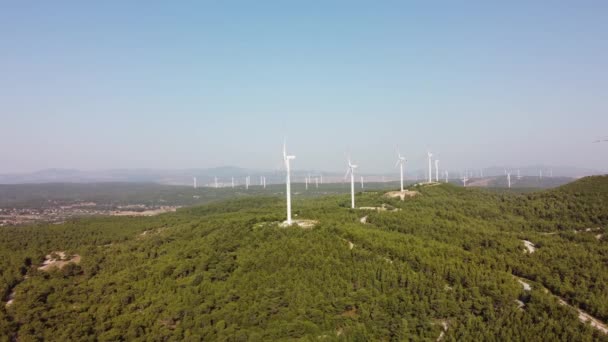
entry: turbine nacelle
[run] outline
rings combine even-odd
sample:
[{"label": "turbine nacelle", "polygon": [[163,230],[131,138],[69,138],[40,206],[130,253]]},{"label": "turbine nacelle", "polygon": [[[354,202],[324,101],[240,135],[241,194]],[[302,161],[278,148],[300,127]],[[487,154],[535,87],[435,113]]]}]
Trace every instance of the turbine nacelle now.
[{"label": "turbine nacelle", "polygon": [[406,160],[405,157],[400,154],[400,151],[398,151],[398,158],[396,162],[395,166],[396,168],[399,164],[403,164]]}]

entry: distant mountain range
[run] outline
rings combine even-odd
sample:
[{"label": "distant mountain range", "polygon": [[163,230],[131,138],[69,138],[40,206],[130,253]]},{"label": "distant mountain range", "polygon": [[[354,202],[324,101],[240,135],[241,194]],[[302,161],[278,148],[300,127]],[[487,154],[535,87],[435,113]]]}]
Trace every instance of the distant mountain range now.
[{"label": "distant mountain range", "polygon": [[[220,185],[231,185],[233,176],[236,184],[243,184],[246,176],[251,176],[251,184],[259,184],[261,176],[265,176],[267,184],[284,182],[284,175],[282,170],[261,170],[249,169],[232,166],[198,169],[116,169],[87,171],[72,169],[47,169],[29,173],[0,174],[0,184],[57,183],[84,183],[117,182],[154,183],[176,185],[192,185],[195,176],[199,186],[214,186],[216,176]],[[504,171],[509,169],[515,176],[518,168],[522,176],[540,176],[541,169],[544,177],[565,177],[578,178],[591,175],[603,174],[604,172],[590,169],[571,167],[529,166],[517,168],[496,166],[482,169],[471,169],[467,171],[470,177],[487,177],[504,175]],[[307,175],[311,175],[311,182],[315,183],[315,177],[320,182],[342,182],[344,177],[342,173],[318,171],[314,170],[296,170],[292,172],[294,182],[303,182]],[[361,174],[368,181],[393,181],[398,180],[398,173]],[[426,179],[428,171],[420,169],[406,171],[406,178],[410,180],[419,179]],[[450,170],[450,178],[461,177],[462,170]],[[445,177],[441,173],[440,178]]]}]

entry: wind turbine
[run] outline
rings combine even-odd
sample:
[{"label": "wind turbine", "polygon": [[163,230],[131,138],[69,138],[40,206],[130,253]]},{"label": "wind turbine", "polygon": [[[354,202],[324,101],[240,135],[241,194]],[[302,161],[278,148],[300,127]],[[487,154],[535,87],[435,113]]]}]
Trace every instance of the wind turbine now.
[{"label": "wind turbine", "polygon": [[309,178],[311,176],[307,175],[309,176],[305,176],[305,189],[308,190],[308,186]]},{"label": "wind turbine", "polygon": [[436,182],[439,182],[439,161],[437,158],[435,161],[435,171],[436,175],[435,176]]},{"label": "wind turbine", "polygon": [[448,182],[449,177],[449,173],[448,170],[446,170],[444,171],[445,177],[445,182],[448,183],[449,181]]},{"label": "wind turbine", "polygon": [[518,169],[517,172],[517,179],[520,180],[521,180],[522,176],[520,174],[520,169]]},{"label": "wind turbine", "polygon": [[195,177],[193,177],[193,188],[196,189],[197,189],[197,178]]},{"label": "wind turbine", "polygon": [[217,177],[214,178],[215,182],[215,187],[217,190],[218,186],[218,181]]},{"label": "wind turbine", "polygon": [[[403,164],[406,162],[405,157],[401,156],[399,149],[398,152],[398,159],[395,165],[395,168],[398,164],[400,167],[400,191],[402,192],[404,191],[403,184]],[[384,177],[383,175],[383,182],[385,182]]]},{"label": "wind turbine", "polygon": [[295,159],[296,157],[291,155],[287,155],[286,144],[284,142],[283,149],[283,157],[286,170],[286,189],[287,211],[287,225],[292,225],[291,210],[291,204],[290,181],[290,161]]},{"label": "wind turbine", "polygon": [[355,198],[354,177],[354,171],[358,166],[351,163],[351,161],[349,157],[348,159],[348,167],[344,178],[346,178],[349,174],[350,172],[351,180],[351,208],[355,209]]},{"label": "wind turbine", "polygon": [[432,158],[433,154],[431,152],[427,152],[428,158],[428,183],[432,183]]},{"label": "wind turbine", "polygon": [[234,181],[234,177],[231,177],[231,186],[234,190],[235,185]]},{"label": "wind turbine", "polygon": [[364,187],[364,180],[363,176],[360,176],[360,181],[362,190]]},{"label": "wind turbine", "polygon": [[315,177],[315,186],[318,190],[319,184],[319,178],[317,177]]},{"label": "wind turbine", "polygon": [[466,182],[469,180],[466,174],[467,173],[464,173],[462,178],[463,186],[466,187]]},{"label": "wind turbine", "polygon": [[263,188],[266,189],[266,176],[263,176]]},{"label": "wind turbine", "polygon": [[510,170],[507,174],[508,188],[511,188],[511,173]]}]

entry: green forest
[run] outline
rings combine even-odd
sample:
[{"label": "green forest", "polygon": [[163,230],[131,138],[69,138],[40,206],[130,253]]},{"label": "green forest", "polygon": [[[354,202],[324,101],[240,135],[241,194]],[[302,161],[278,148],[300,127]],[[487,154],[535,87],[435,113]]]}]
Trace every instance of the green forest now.
[{"label": "green forest", "polygon": [[[294,219],[315,220],[314,227],[280,226],[286,215],[283,192],[220,200],[154,217],[103,217],[75,219],[60,225],[48,224],[0,228],[0,341],[273,341],[278,340],[335,341],[608,341],[606,331],[580,319],[581,311],[595,318],[600,325],[608,319],[608,176],[588,177],[551,190],[527,191],[464,188],[450,184],[409,186],[418,195],[402,199],[385,197],[385,189],[356,193],[357,207],[383,208],[379,210],[351,209],[349,194],[331,194],[319,197],[296,196],[293,203]],[[50,253],[54,259],[61,250],[67,259],[63,266],[40,269]]]}]

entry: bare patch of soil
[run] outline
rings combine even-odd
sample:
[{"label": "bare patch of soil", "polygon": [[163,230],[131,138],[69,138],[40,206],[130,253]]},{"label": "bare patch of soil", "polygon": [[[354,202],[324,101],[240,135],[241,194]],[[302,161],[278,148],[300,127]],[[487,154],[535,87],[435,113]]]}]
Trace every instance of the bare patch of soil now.
[{"label": "bare patch of soil", "polygon": [[72,256],[67,256],[64,251],[56,251],[46,256],[44,261],[38,269],[44,271],[48,271],[53,268],[61,269],[69,263],[74,263],[78,264],[81,260],[80,255],[76,254]]},{"label": "bare patch of soil", "polygon": [[[304,229],[311,229],[320,222],[315,220],[299,219],[295,219],[297,220],[292,220],[292,226],[297,226]],[[280,224],[280,227],[289,227],[289,226],[286,221],[285,221]]]},{"label": "bare patch of soil", "polygon": [[526,248],[528,253],[534,253],[536,250],[536,246],[531,242],[527,240],[522,240]]},{"label": "bare patch of soil", "polygon": [[394,191],[388,192],[383,196],[390,198],[394,198],[399,197],[402,201],[407,197],[414,197],[421,194],[419,192],[415,191],[403,190],[405,191]]}]

